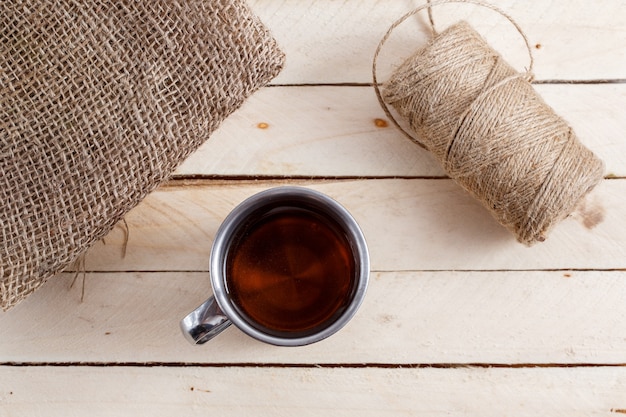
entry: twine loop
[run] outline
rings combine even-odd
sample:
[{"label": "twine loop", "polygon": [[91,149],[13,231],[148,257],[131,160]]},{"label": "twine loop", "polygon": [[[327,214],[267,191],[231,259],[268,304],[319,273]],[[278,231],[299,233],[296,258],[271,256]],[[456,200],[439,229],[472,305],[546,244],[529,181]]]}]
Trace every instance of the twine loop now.
[{"label": "twine loop", "polygon": [[[394,22],[380,42],[374,56],[372,68],[374,89],[385,114],[409,138],[435,155],[448,175],[482,203],[500,223],[512,231],[520,242],[528,245],[544,240],[549,230],[559,221],[573,211],[578,201],[602,179],[604,167],[601,161],[578,141],[573,131],[541,98],[530,84],[534,62],[528,38],[517,23],[507,14],[496,7],[478,0],[439,0],[419,6]],[[394,71],[381,93],[376,75],[378,54],[394,29],[407,19],[422,10],[445,3],[471,3],[493,9],[509,20],[521,35],[526,45],[530,60],[528,69],[523,74],[516,71],[465,22],[456,23],[440,33],[433,30],[433,37],[428,44],[410,57]],[[389,104],[407,121],[413,135],[405,131],[391,114]]]},{"label": "twine loop", "polygon": [[404,135],[422,148],[426,148],[424,144],[404,129],[395,118],[389,109],[387,103],[383,100],[377,75],[377,64],[379,55],[383,47],[395,29],[411,17],[426,9],[428,13],[429,21],[433,35],[437,35],[434,25],[434,19],[432,13],[432,8],[443,4],[458,3],[463,3],[472,4],[488,8],[498,13],[509,21],[521,36],[528,53],[529,61],[529,65],[525,72],[515,75],[515,77],[521,78],[531,82],[534,78],[533,70],[534,64],[534,58],[529,40],[520,25],[508,14],[501,9],[489,3],[478,0],[427,0],[427,3],[415,8],[393,22],[379,43],[375,52],[372,64],[372,72],[373,86],[378,100],[385,114],[392,122]]}]

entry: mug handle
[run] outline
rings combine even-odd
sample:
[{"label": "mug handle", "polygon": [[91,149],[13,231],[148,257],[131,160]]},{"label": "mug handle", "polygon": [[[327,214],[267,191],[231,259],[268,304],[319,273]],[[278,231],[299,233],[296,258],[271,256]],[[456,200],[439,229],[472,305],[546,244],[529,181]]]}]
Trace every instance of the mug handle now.
[{"label": "mug handle", "polygon": [[205,343],[220,333],[232,324],[228,317],[224,314],[213,296],[211,297],[180,321],[180,327],[186,339],[192,344],[196,345]]}]

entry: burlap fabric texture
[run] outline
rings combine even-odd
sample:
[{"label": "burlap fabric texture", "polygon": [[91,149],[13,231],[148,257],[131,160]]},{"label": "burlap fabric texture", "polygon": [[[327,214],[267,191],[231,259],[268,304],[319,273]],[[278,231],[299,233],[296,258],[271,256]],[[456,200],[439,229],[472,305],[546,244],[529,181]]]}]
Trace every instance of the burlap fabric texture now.
[{"label": "burlap fabric texture", "polygon": [[8,0],[0,2],[0,304],[4,310],[16,304],[50,277],[67,267],[91,245],[106,234],[123,216],[172,172],[180,162],[208,138],[211,132],[253,92],[277,75],[283,65],[284,57],[271,35],[241,0]]}]

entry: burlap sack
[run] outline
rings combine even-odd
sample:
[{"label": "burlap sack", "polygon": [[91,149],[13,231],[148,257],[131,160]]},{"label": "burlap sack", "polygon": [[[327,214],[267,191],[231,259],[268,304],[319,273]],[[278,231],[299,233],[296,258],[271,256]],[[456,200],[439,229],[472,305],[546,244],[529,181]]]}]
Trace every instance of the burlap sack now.
[{"label": "burlap sack", "polygon": [[5,0],[0,3],[0,305],[4,310],[14,305],[56,273],[64,269],[97,240],[101,238],[134,206],[169,175],[181,161],[206,140],[224,118],[240,106],[246,97],[273,78],[282,68],[284,56],[267,30],[241,0]]}]

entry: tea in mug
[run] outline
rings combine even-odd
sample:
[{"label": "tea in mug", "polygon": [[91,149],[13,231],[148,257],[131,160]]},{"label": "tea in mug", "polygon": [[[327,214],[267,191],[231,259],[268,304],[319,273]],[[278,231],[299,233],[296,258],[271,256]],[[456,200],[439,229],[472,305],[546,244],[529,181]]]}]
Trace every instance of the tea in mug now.
[{"label": "tea in mug", "polygon": [[358,273],[354,254],[349,241],[339,225],[332,219],[298,203],[291,206],[280,206],[261,209],[252,215],[248,221],[235,236],[227,255],[225,267],[226,289],[235,307],[250,325],[265,333],[280,337],[295,338],[314,334],[333,323],[348,307],[353,296]]}]

